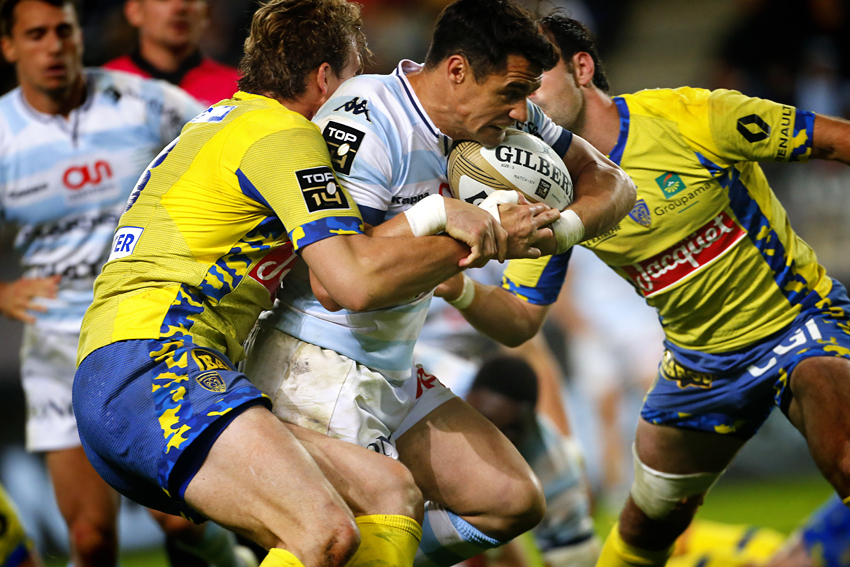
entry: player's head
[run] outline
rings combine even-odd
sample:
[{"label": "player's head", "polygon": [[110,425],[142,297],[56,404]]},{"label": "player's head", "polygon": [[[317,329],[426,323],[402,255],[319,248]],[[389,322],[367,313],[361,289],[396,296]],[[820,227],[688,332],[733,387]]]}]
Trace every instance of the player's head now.
[{"label": "player's head", "polygon": [[443,10],[437,22],[425,62],[426,71],[439,73],[447,78],[452,98],[446,103],[452,105],[456,119],[438,127],[453,138],[471,138],[487,146],[497,145],[504,137],[504,129],[518,121],[527,121],[527,97],[538,86],[541,74],[556,64],[557,58],[551,45],[541,33],[531,15],[513,0],[457,0]]},{"label": "player's head", "polygon": [[585,123],[585,88],[595,88],[607,93],[609,89],[609,84],[592,35],[585,25],[578,21],[556,12],[540,20],[541,29],[554,45],[559,56],[559,60],[556,66],[543,74],[541,86],[530,98],[536,103],[560,126],[581,133]]},{"label": "player's head", "polygon": [[361,27],[361,15],[359,5],[342,0],[270,0],[259,8],[253,17],[250,34],[245,43],[245,53],[239,67],[242,77],[239,81],[240,90],[288,101],[310,99],[313,113],[318,109],[313,99],[317,97],[319,105],[332,95],[340,84],[360,71],[363,61],[369,54]]},{"label": "player's head", "polygon": [[199,44],[201,37],[209,22],[209,8],[206,0],[126,0],[125,5],[125,15],[129,23],[138,30],[141,42],[154,44],[172,50],[193,51]]},{"label": "player's head", "polygon": [[82,67],[83,39],[73,1],[69,0],[4,0],[0,6],[0,40],[4,57],[16,66],[18,81],[25,90],[36,91],[55,100],[61,100],[68,96],[83,82]]},{"label": "player's head", "polygon": [[535,422],[535,410],[538,394],[537,375],[525,360],[510,356],[499,356],[486,361],[479,370],[467,395],[466,401],[490,421],[515,445],[519,445],[531,431]]}]

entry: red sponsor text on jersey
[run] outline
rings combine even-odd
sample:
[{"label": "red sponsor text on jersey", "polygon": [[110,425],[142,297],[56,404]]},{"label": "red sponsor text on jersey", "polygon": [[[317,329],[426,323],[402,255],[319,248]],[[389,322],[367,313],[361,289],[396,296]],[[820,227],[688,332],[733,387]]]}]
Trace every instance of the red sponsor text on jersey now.
[{"label": "red sponsor text on jersey", "polygon": [[429,374],[421,367],[417,367],[417,386],[416,399],[419,399],[425,390],[433,388],[440,382],[434,375]]},{"label": "red sponsor text on jersey", "polygon": [[284,278],[292,269],[298,257],[295,253],[291,242],[288,242],[283,245],[274,249],[260,260],[254,267],[249,274],[249,276],[259,282],[268,290],[271,297],[274,298],[276,291]]},{"label": "red sponsor text on jersey", "polygon": [[648,259],[622,268],[645,297],[650,297],[665,290],[678,282],[700,270],[718,258],[746,235],[746,231],[737,224],[725,210],[716,217],[675,245]]},{"label": "red sponsor text on jersey", "polygon": [[63,183],[69,189],[74,190],[78,190],[88,184],[96,185],[107,179],[111,179],[113,175],[111,166],[104,160],[98,160],[93,164],[89,164],[69,167],[63,174]]}]

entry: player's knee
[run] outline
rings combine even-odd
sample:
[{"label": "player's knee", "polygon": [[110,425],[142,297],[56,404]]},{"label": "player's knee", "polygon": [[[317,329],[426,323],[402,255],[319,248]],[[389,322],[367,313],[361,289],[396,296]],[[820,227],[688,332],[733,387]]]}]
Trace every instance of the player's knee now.
[{"label": "player's knee", "polygon": [[115,526],[100,524],[82,518],[73,520],[69,526],[69,535],[74,552],[82,559],[83,564],[93,566],[113,566],[117,558],[117,536]]},{"label": "player's knee", "polygon": [[330,520],[325,524],[323,537],[319,538],[318,552],[320,555],[319,560],[324,567],[344,567],[358,549],[360,542],[360,535],[356,525],[352,519],[343,513]]},{"label": "player's knee", "polygon": [[658,471],[650,467],[641,461],[636,451],[633,451],[634,457],[635,478],[630,493],[632,501],[649,519],[659,521],[672,521],[674,516],[685,518],[686,525],[702,501],[702,497],[717,481],[723,472],[684,474],[675,474]]},{"label": "player's knee", "polygon": [[372,493],[368,496],[370,503],[369,513],[407,516],[422,524],[424,512],[424,502],[422,494],[415,482],[412,474],[408,468],[398,461],[392,461],[382,471],[380,484],[375,484]]},{"label": "player's knee", "polygon": [[512,539],[533,528],[542,520],[546,510],[545,498],[539,480],[531,473],[527,478],[511,483],[510,487],[504,491],[500,490],[497,494],[498,506],[495,513],[500,517],[493,530],[488,531],[488,535],[503,541]]},{"label": "player's knee", "polygon": [[173,516],[169,514],[157,514],[153,516],[161,528],[164,534],[179,541],[190,544],[197,542],[203,537],[203,532],[205,526],[195,524],[181,517]]}]

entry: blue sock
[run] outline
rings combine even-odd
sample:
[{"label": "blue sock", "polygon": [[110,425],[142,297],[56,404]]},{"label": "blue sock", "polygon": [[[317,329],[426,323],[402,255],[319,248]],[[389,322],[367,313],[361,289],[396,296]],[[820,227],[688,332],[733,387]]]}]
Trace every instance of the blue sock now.
[{"label": "blue sock", "polygon": [[425,505],[425,512],[422,539],[414,561],[414,567],[448,567],[480,554],[488,550],[502,545],[507,542],[497,540],[484,534],[465,520],[435,503],[428,501]]}]

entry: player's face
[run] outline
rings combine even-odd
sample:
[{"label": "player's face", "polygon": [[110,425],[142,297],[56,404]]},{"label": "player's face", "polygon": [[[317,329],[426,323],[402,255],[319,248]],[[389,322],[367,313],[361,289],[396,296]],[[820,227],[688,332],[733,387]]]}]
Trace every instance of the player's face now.
[{"label": "player's face", "polygon": [[139,29],[140,33],[144,39],[169,48],[183,48],[187,46],[197,46],[208,23],[208,6],[206,0],[132,0],[127,6],[126,14],[131,25]]},{"label": "player's face", "polygon": [[471,77],[458,97],[456,106],[457,116],[460,122],[460,132],[451,134],[454,139],[472,139],[488,147],[496,146],[504,140],[505,129],[518,121],[524,123],[527,119],[527,98],[540,85],[541,75],[539,69],[534,68],[525,57],[509,54],[506,69],[489,75],[480,83],[475,82]]},{"label": "player's face", "polygon": [[529,409],[514,400],[485,388],[475,388],[468,393],[466,400],[469,404],[491,422],[515,445],[520,445],[528,434]]},{"label": "player's face", "polygon": [[543,73],[540,87],[529,98],[536,104],[558,125],[569,130],[580,133],[584,125],[584,96],[577,82],[572,64],[561,59],[553,69]]},{"label": "player's face", "polygon": [[15,65],[19,82],[24,89],[32,89],[56,98],[71,92],[73,87],[82,81],[82,34],[72,5],[58,7],[38,0],[24,0],[14,7],[14,23],[9,36],[2,39],[3,55]]}]

